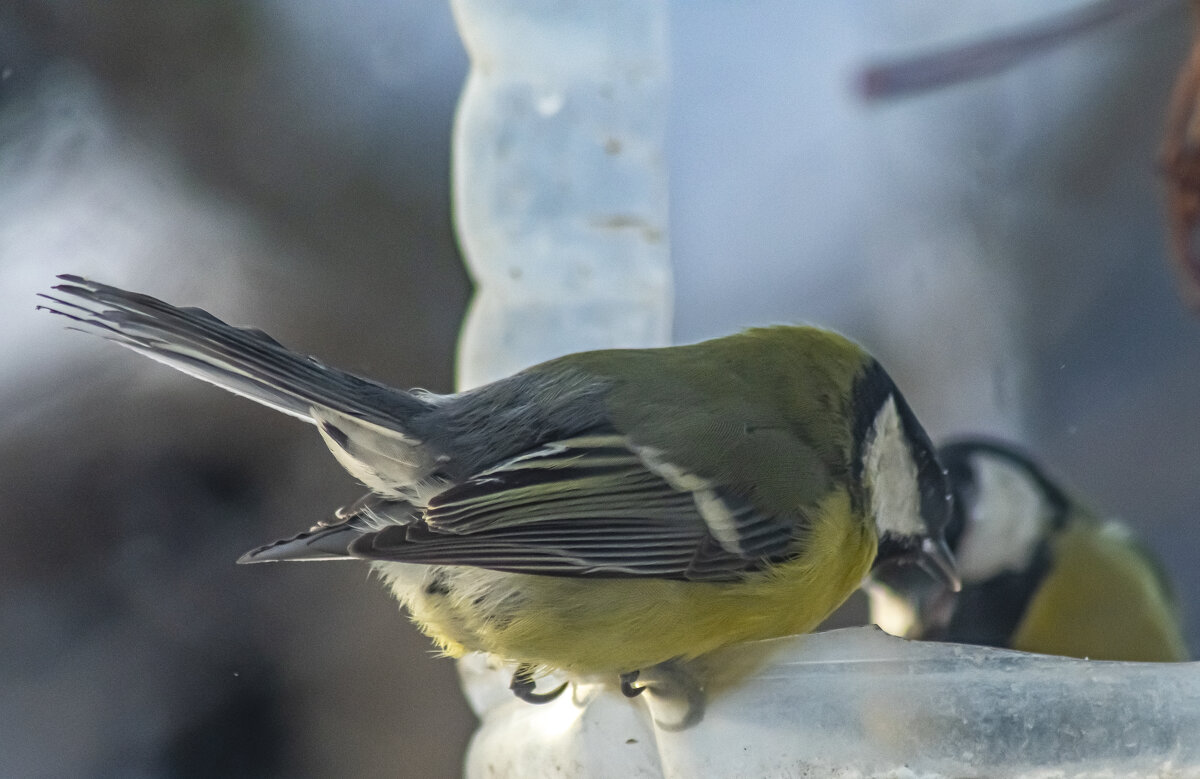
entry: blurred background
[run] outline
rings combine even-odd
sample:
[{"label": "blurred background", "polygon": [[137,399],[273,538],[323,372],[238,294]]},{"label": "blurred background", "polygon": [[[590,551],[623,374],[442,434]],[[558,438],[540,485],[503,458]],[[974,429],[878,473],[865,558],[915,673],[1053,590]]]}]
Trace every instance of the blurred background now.
[{"label": "blurred background", "polygon": [[[449,391],[455,341],[470,287],[453,242],[448,194],[451,118],[467,64],[446,4],[379,0],[64,3],[18,0],[0,5],[0,319],[0,460],[0,776],[454,776],[474,722],[457,689],[454,666],[431,650],[361,565],[233,566],[242,551],[309,526],[360,493],[308,427],[94,339],[62,331],[63,322],[32,309],[57,272],[81,273],[262,328],[290,346],[391,384]],[[870,60],[961,42],[1080,3],[914,0],[703,2],[671,4],[673,89],[668,111],[676,340],[684,342],[769,322],[807,322],[835,328],[866,344],[891,371],[934,437],[981,431],[1015,438],[1100,511],[1125,518],[1159,555],[1178,586],[1193,647],[1200,646],[1200,536],[1193,523],[1200,514],[1200,325],[1179,303],[1166,255],[1157,154],[1169,86],[1187,51],[1190,21],[1184,3],[1099,31],[1005,73],[907,100],[868,105],[854,91],[854,74]],[[861,604],[851,603],[841,621],[862,620]]]}]

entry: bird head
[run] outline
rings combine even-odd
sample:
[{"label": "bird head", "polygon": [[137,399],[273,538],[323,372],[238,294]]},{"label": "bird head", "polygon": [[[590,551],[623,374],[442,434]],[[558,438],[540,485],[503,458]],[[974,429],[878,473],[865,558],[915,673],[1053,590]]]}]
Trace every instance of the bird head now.
[{"label": "bird head", "polygon": [[937,458],[929,438],[895,385],[879,365],[872,360],[856,382],[854,390],[854,438],[856,453],[853,464],[858,471],[865,513],[875,524],[880,541],[873,571],[915,566],[951,590],[957,591],[961,586],[953,556],[946,542],[945,533],[953,512],[953,503],[947,475]]}]

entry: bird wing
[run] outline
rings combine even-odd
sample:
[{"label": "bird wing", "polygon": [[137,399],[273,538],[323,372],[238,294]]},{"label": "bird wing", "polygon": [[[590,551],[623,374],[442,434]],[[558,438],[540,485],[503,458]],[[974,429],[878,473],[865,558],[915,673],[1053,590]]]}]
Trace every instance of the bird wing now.
[{"label": "bird wing", "polygon": [[331,560],[356,559],[349,552],[350,545],[363,536],[390,527],[410,524],[421,520],[420,509],[404,499],[391,499],[372,492],[350,505],[338,510],[332,520],[323,522],[295,536],[275,541],[247,552],[239,558],[238,563],[251,563],[285,561]]},{"label": "bird wing", "polygon": [[662,476],[663,464],[641,452],[623,436],[608,430],[557,441],[514,457],[432,497],[418,521],[402,523],[364,534],[349,545],[350,555],[371,559],[431,564],[468,565],[512,572],[569,576],[651,577],[697,580],[732,580],[786,554],[797,526],[796,517],[770,515],[757,509],[751,502],[694,475]]}]

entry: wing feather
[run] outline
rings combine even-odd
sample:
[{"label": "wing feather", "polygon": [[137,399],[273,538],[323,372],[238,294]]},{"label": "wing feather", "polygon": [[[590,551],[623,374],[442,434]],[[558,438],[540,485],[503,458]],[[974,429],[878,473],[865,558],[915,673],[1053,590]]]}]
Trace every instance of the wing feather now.
[{"label": "wing feather", "polygon": [[[510,572],[570,576],[643,576],[703,580],[733,580],[787,554],[800,517],[766,515],[749,500],[725,491],[695,474],[669,481],[652,469],[628,440],[614,433],[570,438],[515,457],[431,498],[420,521],[365,534],[350,545],[349,554],[370,559],[445,565],[471,565]],[[717,515],[722,524],[720,541],[709,523]]]}]

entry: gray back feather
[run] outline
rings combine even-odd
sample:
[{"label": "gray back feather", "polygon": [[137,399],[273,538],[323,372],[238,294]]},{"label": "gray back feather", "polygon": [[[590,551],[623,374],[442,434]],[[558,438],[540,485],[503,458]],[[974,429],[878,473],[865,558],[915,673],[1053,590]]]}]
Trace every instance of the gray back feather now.
[{"label": "gray back feather", "polygon": [[511,457],[555,440],[588,431],[611,427],[605,400],[610,385],[607,380],[576,371],[557,371],[547,374],[533,369],[463,393],[441,397],[428,412],[411,419],[411,432],[428,445],[448,458],[443,469],[451,481],[460,481]]}]

